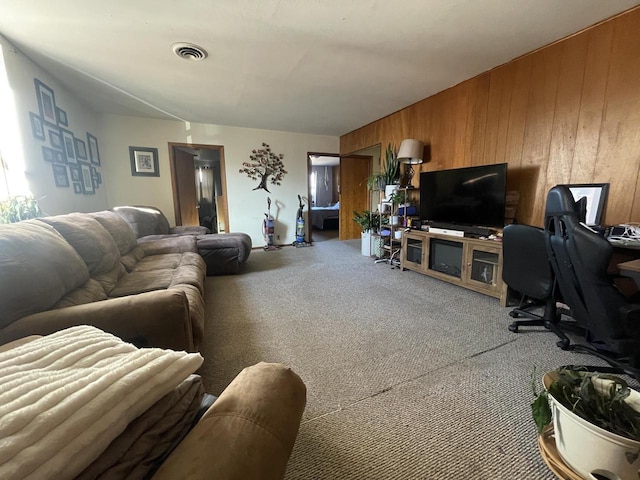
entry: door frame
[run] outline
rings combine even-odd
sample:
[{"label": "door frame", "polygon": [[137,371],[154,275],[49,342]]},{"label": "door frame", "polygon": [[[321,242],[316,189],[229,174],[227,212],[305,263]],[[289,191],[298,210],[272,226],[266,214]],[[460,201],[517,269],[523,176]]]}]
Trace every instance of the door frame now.
[{"label": "door frame", "polygon": [[[340,159],[341,155],[337,153],[308,152],[307,153],[307,173],[306,177],[307,189],[307,207],[308,213],[306,225],[308,226],[306,228],[307,232],[309,245],[313,243],[312,235],[313,227],[311,223],[311,191],[310,178],[312,171],[312,156],[321,156],[334,157]],[[338,195],[340,192],[340,186],[338,183]],[[340,168],[340,162],[337,167]]]},{"label": "door frame", "polygon": [[169,157],[170,163],[170,169],[174,209],[176,225],[178,226],[182,225],[181,211],[180,206],[180,198],[177,186],[177,179],[175,162],[176,162],[174,151],[175,147],[181,147],[191,149],[199,149],[218,150],[220,157],[220,171],[224,202],[217,215],[222,214],[226,232],[230,232],[228,209],[228,194],[226,180],[226,175],[224,151],[224,146],[220,145],[201,144],[168,142]]}]

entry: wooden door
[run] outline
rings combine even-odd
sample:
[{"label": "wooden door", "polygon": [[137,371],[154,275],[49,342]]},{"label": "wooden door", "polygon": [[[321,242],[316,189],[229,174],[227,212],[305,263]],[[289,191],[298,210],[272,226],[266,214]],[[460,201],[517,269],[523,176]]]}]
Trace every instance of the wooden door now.
[{"label": "wooden door", "polygon": [[173,148],[172,176],[174,183],[174,203],[176,218],[176,225],[189,226],[195,226],[199,225],[198,205],[195,178],[195,169],[192,155],[178,148]]},{"label": "wooden door", "polygon": [[371,173],[372,156],[351,155],[342,157],[340,161],[340,193],[339,197],[340,201],[339,218],[339,239],[343,240],[356,239],[360,238],[361,230],[360,226],[353,221],[353,212],[370,209],[370,202],[366,179]]}]

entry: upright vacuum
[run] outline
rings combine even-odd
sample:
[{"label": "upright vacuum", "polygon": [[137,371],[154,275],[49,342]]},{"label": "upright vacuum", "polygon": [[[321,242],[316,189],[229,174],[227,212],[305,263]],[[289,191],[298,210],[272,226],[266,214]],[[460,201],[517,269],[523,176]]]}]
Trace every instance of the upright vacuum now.
[{"label": "upright vacuum", "polygon": [[305,222],[303,212],[304,206],[302,198],[299,194],[298,196],[299,202],[299,207],[297,211],[296,218],[296,239],[293,243],[293,246],[299,247],[304,246],[308,246],[308,244],[305,240]]},{"label": "upright vacuum", "polygon": [[275,221],[274,217],[270,214],[271,201],[269,196],[267,202],[268,207],[267,212],[263,221],[263,234],[265,242],[264,250],[273,250],[277,249],[274,243],[274,239]]}]

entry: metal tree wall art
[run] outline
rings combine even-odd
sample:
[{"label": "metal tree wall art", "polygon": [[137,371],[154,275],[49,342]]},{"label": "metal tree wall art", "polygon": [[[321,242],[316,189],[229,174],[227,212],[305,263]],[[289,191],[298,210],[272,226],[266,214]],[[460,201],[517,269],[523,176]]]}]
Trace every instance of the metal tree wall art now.
[{"label": "metal tree wall art", "polygon": [[260,180],[260,184],[252,190],[263,189],[270,193],[267,187],[268,181],[273,185],[280,186],[282,180],[287,172],[282,161],[284,155],[273,153],[270,146],[266,143],[262,143],[262,148],[252,150],[249,162],[243,162],[243,167],[238,171],[241,173],[246,173],[249,178],[253,180]]}]

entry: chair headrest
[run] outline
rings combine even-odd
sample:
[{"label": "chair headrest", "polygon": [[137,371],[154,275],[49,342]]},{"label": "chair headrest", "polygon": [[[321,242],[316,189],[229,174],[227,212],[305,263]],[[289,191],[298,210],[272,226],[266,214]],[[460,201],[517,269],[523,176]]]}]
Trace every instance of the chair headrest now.
[{"label": "chair headrest", "polygon": [[587,201],[586,197],[582,197],[576,202],[571,191],[566,185],[557,185],[550,189],[547,196],[545,211],[545,217],[561,215],[567,215],[575,218],[579,222],[584,222],[586,218],[586,211]]}]

